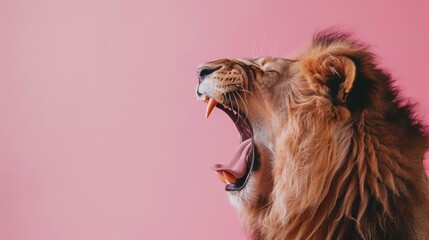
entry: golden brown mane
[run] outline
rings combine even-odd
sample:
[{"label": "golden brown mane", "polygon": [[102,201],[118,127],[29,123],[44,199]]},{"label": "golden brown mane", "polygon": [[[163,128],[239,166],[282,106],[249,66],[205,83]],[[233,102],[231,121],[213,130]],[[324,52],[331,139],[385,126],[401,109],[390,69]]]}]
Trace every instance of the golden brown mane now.
[{"label": "golden brown mane", "polygon": [[[255,130],[254,141],[259,155],[259,164],[252,174],[248,184],[241,192],[229,192],[231,200],[237,208],[246,227],[254,239],[429,239],[429,213],[428,182],[422,164],[425,152],[429,146],[427,131],[413,113],[412,105],[398,97],[398,92],[392,84],[392,77],[377,66],[374,57],[365,45],[354,40],[349,35],[333,31],[318,33],[309,48],[298,58],[290,61],[279,70],[280,59],[272,58],[258,64],[258,70],[248,78],[248,91],[252,92],[247,103],[249,121]],[[266,63],[275,70],[279,73],[274,77],[267,75]],[[243,70],[247,66],[240,63]]]}]

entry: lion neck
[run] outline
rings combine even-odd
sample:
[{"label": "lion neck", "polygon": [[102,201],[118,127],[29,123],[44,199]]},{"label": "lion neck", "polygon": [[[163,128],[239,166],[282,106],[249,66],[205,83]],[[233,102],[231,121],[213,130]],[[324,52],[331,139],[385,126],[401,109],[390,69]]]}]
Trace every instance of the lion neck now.
[{"label": "lion neck", "polygon": [[[262,229],[260,235],[267,239],[330,239],[335,236],[340,238],[352,230],[359,236],[364,236],[360,223],[373,217],[377,222],[372,229],[384,228],[392,217],[391,209],[397,207],[392,204],[392,198],[402,193],[401,200],[403,204],[409,202],[413,191],[408,190],[405,182],[409,182],[413,176],[402,170],[407,157],[396,149],[392,148],[384,137],[373,134],[381,131],[371,117],[364,114],[354,121],[337,118],[337,121],[332,121],[332,115],[320,115],[329,111],[330,104],[322,101],[314,101],[316,105],[300,106],[300,112],[294,112],[292,117],[278,124],[278,129],[285,129],[276,133],[266,132],[264,141],[269,143],[269,147],[273,150],[274,165],[272,169],[272,181],[275,183],[270,196],[270,207],[260,211],[257,221]],[[375,213],[369,217],[366,213],[368,208],[378,208],[380,213]],[[405,217],[411,213],[402,212]]]}]

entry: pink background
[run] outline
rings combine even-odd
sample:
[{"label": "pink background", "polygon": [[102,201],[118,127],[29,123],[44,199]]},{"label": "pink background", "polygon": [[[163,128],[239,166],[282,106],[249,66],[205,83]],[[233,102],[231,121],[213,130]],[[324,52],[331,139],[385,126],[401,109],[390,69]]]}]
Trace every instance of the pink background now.
[{"label": "pink background", "polygon": [[214,239],[246,239],[234,209],[229,204],[222,185],[209,168],[213,163],[226,161],[238,144],[238,134],[228,116],[215,110],[209,120],[204,119],[204,104],[196,101],[194,90],[197,82],[196,67],[200,62],[226,57],[252,57],[270,55],[285,57],[307,44],[315,31],[331,25],[342,25],[373,45],[373,49],[380,57],[381,65],[391,70],[404,95],[419,103],[418,110],[425,122],[429,124],[429,103],[427,71],[429,67],[429,32],[428,1],[247,1],[213,1],[185,0],[181,1],[83,0],[70,1],[52,0],[1,0],[0,5],[0,240],[55,240]]}]

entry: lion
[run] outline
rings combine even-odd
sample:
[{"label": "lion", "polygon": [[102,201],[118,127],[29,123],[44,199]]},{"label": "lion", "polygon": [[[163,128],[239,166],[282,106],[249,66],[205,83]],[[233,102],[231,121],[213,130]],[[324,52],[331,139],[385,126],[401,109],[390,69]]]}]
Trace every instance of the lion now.
[{"label": "lion", "polygon": [[387,72],[377,66],[375,57],[367,45],[354,39],[350,34],[335,30],[329,30],[315,34],[310,46],[300,55],[292,59],[265,57],[254,59],[223,59],[205,63],[198,67],[197,97],[207,103],[206,118],[215,107],[224,111],[234,122],[241,136],[241,143],[229,163],[215,165],[214,169],[225,185],[230,201],[237,210],[250,239],[402,239],[429,239],[429,186],[422,162],[429,145],[428,131],[414,112],[412,104],[400,97],[391,77]]}]

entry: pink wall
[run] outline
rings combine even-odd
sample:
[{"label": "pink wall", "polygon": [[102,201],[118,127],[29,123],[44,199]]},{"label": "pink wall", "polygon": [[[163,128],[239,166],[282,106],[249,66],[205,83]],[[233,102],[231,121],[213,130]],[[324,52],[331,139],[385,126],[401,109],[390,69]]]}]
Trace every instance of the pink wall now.
[{"label": "pink wall", "polygon": [[264,55],[286,56],[309,41],[314,31],[330,25],[343,25],[371,44],[385,66],[399,79],[398,84],[403,90],[403,94],[420,103],[419,112],[429,124],[429,101],[427,76],[429,50],[428,1],[317,1],[232,1],[164,0],[160,1],[108,0],[2,0],[0,7],[0,240],[52,240],[217,239],[244,239],[245,235],[234,210],[229,204],[221,184],[210,169],[212,163],[226,161],[238,143],[238,134],[227,116],[215,110],[209,120],[204,119],[204,104],[196,102],[194,91],[197,81],[195,68],[200,62],[225,57],[253,57]]}]

